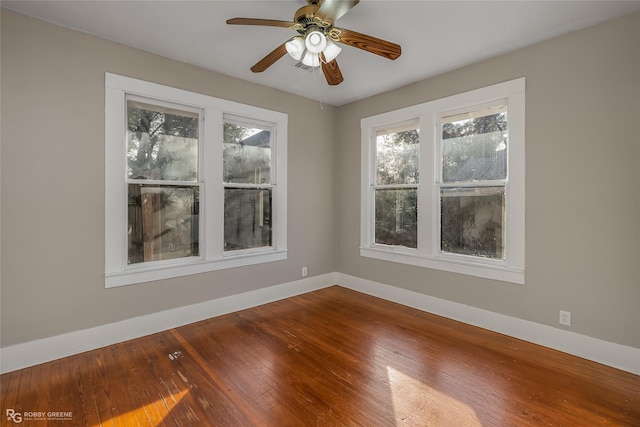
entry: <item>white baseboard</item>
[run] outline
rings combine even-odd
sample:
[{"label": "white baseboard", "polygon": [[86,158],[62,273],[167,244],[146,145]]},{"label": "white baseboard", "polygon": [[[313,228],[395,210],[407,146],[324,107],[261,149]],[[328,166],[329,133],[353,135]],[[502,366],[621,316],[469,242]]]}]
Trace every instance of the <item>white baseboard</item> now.
[{"label": "white baseboard", "polygon": [[221,315],[309,292],[337,284],[341,286],[421,310],[487,329],[574,355],[636,374],[640,375],[640,349],[609,342],[541,324],[508,316],[348,275],[335,272],[192,305],[125,320],[85,330],[71,332],[52,337],[15,345],[0,349],[0,374],[65,357]]},{"label": "white baseboard", "polygon": [[564,330],[450,301],[340,273],[336,273],[337,283],[344,287],[411,307],[493,331],[564,352],[629,372],[640,375],[640,349],[632,347],[609,342]]},{"label": "white baseboard", "polygon": [[93,328],[68,333],[15,345],[0,349],[0,373],[5,373],[128,340],[159,332],[217,316],[252,307],[331,286],[337,284],[335,272],[326,274],[230,296],[129,319]]}]

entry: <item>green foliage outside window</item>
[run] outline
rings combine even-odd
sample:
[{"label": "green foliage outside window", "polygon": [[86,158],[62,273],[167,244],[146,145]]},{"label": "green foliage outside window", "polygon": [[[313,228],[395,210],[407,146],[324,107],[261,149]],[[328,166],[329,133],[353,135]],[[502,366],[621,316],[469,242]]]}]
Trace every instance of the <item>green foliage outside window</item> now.
[{"label": "green foliage outside window", "polygon": [[417,128],[395,132],[385,132],[378,134],[376,144],[376,184],[388,187],[375,189],[375,242],[381,244],[417,248],[417,196],[419,145],[419,133]]}]

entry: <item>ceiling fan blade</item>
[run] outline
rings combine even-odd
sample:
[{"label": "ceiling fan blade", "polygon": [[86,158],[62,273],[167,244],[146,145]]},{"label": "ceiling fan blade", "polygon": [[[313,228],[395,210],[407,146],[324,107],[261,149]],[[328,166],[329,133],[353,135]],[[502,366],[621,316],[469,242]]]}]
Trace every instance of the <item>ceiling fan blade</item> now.
[{"label": "ceiling fan blade", "polygon": [[387,58],[393,60],[397,59],[401,54],[401,46],[397,44],[374,37],[349,30],[340,28],[336,29],[340,31],[339,38],[340,42]]},{"label": "ceiling fan blade", "polygon": [[287,53],[285,42],[279,46],[251,67],[251,71],[255,73],[263,72],[281,58]]},{"label": "ceiling fan blade", "polygon": [[359,0],[325,0],[321,5],[319,9],[316,13],[316,16],[323,20],[333,22],[337,20],[346,13],[357,4],[359,3]]},{"label": "ceiling fan blade", "polygon": [[232,25],[244,25],[267,26],[287,28],[290,28],[295,25],[295,23],[287,21],[253,18],[233,18],[226,21],[227,24]]},{"label": "ceiling fan blade", "polygon": [[336,60],[335,59],[328,63],[324,62],[324,54],[322,54],[322,59],[321,63],[323,72],[327,82],[330,85],[337,85],[344,81],[341,71]]}]

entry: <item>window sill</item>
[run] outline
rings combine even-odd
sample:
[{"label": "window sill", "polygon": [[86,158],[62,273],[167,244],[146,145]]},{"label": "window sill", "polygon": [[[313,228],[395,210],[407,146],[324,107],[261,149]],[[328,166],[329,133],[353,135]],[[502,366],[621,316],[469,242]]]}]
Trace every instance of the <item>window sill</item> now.
[{"label": "window sill", "polygon": [[402,252],[380,248],[366,248],[362,247],[359,254],[364,257],[405,264],[421,267],[440,270],[490,279],[508,282],[518,284],[524,284],[524,270],[501,266],[479,263],[474,263],[450,259],[427,257],[416,252]]},{"label": "window sill", "polygon": [[105,287],[109,288],[159,280],[167,279],[225,269],[278,261],[287,259],[287,250],[265,252],[246,254],[239,256],[230,256],[214,260],[198,260],[188,263],[178,263],[171,265],[166,264],[147,268],[132,269],[124,271],[114,272],[109,272],[105,274]]}]

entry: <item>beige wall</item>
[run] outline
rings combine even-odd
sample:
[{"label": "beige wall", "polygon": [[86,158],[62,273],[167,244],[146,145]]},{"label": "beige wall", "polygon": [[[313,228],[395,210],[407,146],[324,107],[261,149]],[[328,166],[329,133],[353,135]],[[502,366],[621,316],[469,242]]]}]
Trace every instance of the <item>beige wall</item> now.
[{"label": "beige wall", "polygon": [[[338,268],[340,272],[551,326],[558,326],[559,309],[572,311],[572,331],[600,339],[640,348],[640,193],[638,175],[640,167],[640,12],[476,64],[344,107],[339,109],[338,204]],[[359,257],[360,169],[354,167],[360,160],[360,118],[458,93],[522,76],[526,77],[526,284],[518,285]]]},{"label": "beige wall", "polygon": [[[1,343],[2,347],[226,296],[298,279],[303,265],[314,275],[336,271],[556,327],[559,308],[573,312],[573,332],[640,348],[640,219],[640,192],[637,185],[640,143],[636,125],[640,122],[640,17],[638,13],[439,76],[401,89],[338,108],[321,106],[317,102],[248,83],[2,10],[2,94],[2,202]],[[113,289],[104,289],[104,75],[107,71],[289,113],[289,260]],[[360,118],[522,76],[527,78],[526,284],[518,285],[367,259],[359,257]],[[323,129],[318,135],[308,129]]]},{"label": "beige wall", "polygon": [[[335,244],[336,217],[335,212],[333,128],[335,109],[310,100],[222,75],[2,10],[2,132],[2,248],[1,331],[2,347],[113,322],[299,279],[302,266],[308,266],[310,276],[336,271]],[[227,270],[152,283],[108,289],[104,286],[104,76],[106,71],[284,112],[289,114],[288,261]]]}]

